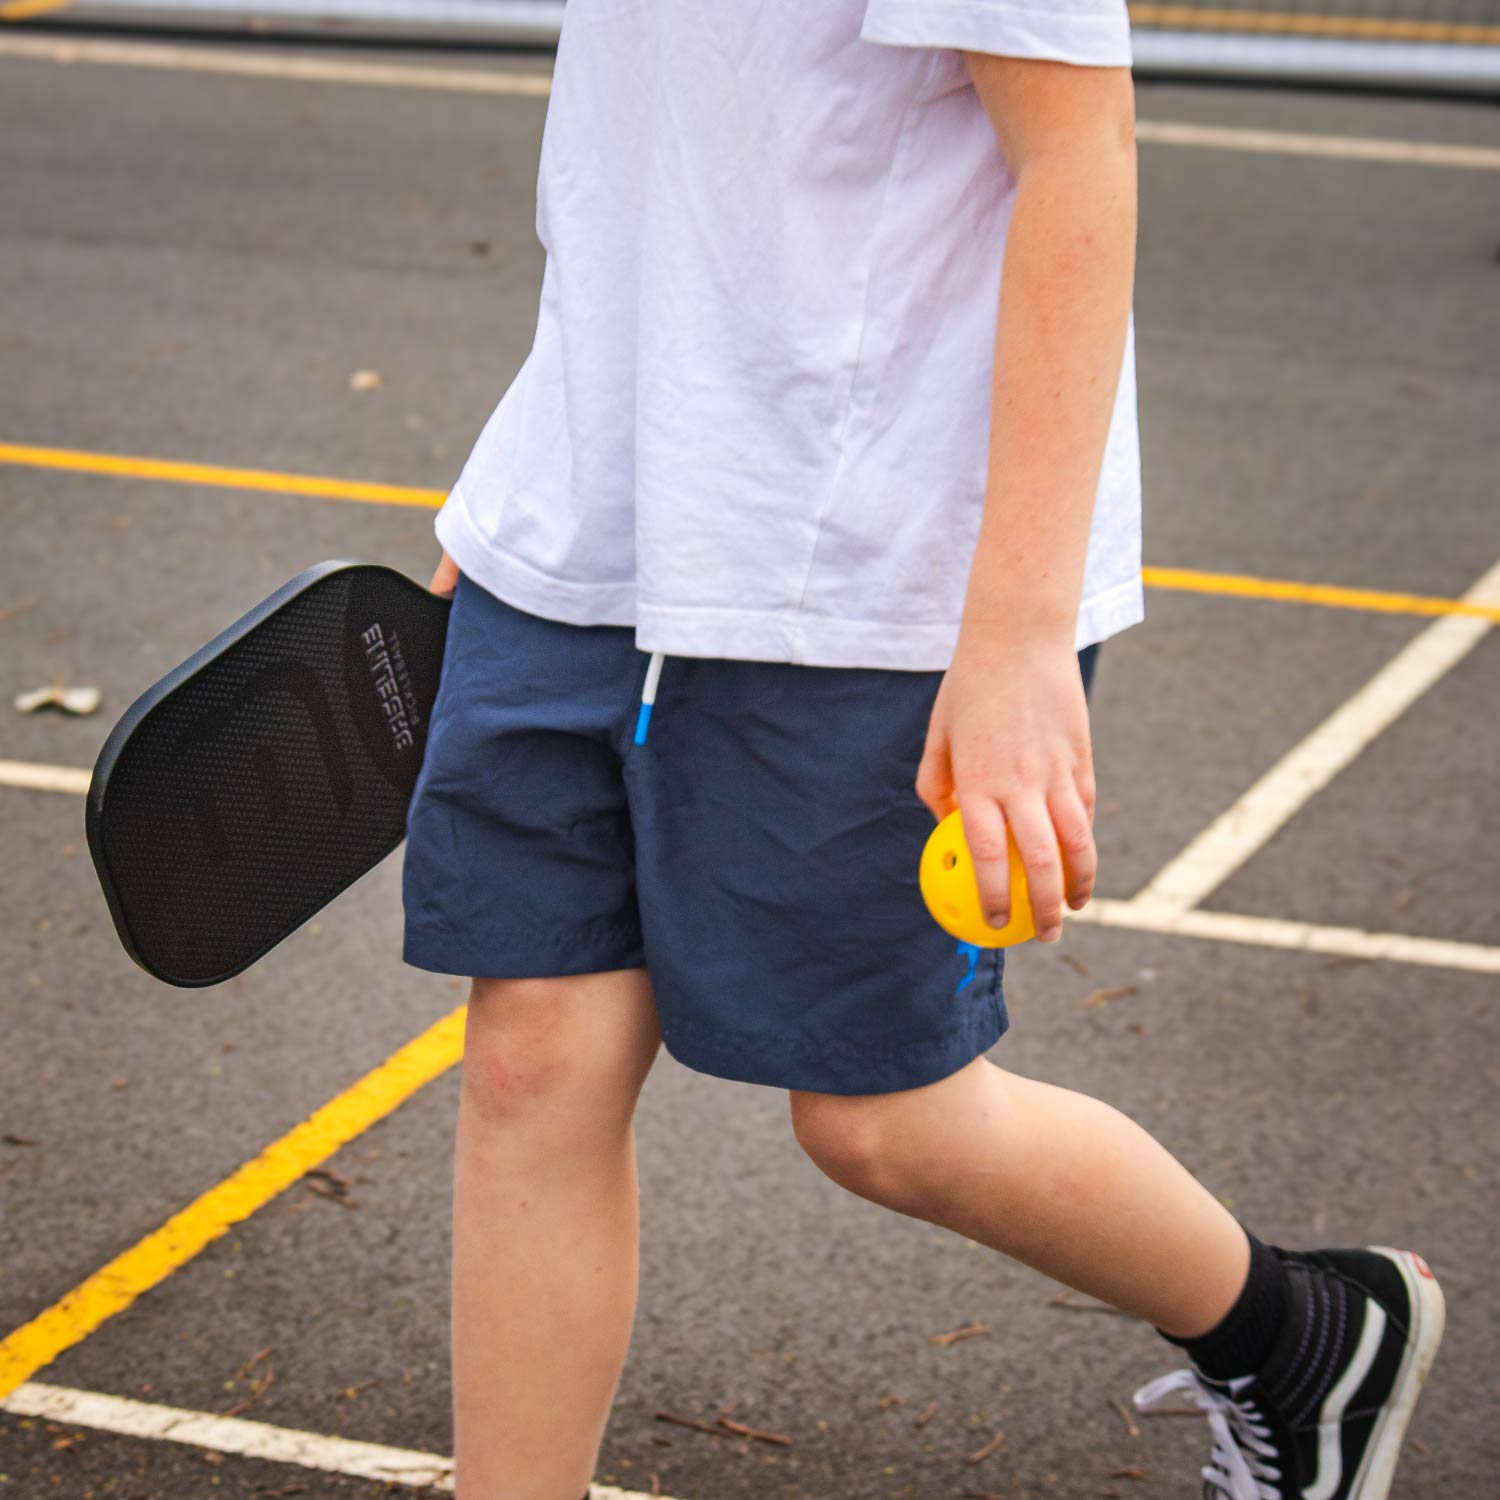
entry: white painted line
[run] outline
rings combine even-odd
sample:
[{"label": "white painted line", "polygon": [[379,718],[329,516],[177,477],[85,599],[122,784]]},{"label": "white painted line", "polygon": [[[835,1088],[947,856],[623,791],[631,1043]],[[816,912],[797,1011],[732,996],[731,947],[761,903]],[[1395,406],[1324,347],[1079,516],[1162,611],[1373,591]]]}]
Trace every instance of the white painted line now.
[{"label": "white painted line", "polygon": [[[250,11],[257,17],[288,16],[325,23],[330,19],[390,21],[416,26],[462,26],[482,29],[492,37],[556,44],[564,11],[564,0],[255,0],[252,6],[244,0],[171,0],[170,10],[244,13]],[[135,11],[159,7],[146,0],[87,0],[90,12],[104,7]]]},{"label": "white painted line", "polygon": [[91,771],[73,768],[0,759],[0,786],[86,796],[91,780]]},{"label": "white painted line", "polygon": [[1176,912],[1131,901],[1095,899],[1082,912],[1066,913],[1067,918],[1116,928],[1256,946],[1485,973],[1500,973],[1500,947],[1306,923],[1280,919],[1197,910]]},{"label": "white painted line", "polygon": [[232,75],[293,81],[363,85],[479,94],[545,98],[551,93],[550,73],[408,66],[258,51],[218,49],[97,40],[75,40],[23,35],[0,35],[0,56],[24,57],[64,64],[91,64]]},{"label": "white painted line", "polygon": [[[1162,921],[1197,906],[1259,850],[1318,792],[1478,644],[1494,627],[1492,620],[1477,616],[1449,615],[1426,627],[1358,692],[1277,763],[1167,865],[1130,903],[1143,917]],[[1500,605],[1500,566],[1498,562],[1463,597],[1465,602],[1487,606]]]},{"label": "white painted line", "polygon": [[[538,98],[551,94],[550,73],[413,66],[245,49],[214,48],[19,34],[0,36],[0,55],[71,64],[88,64],[209,73],[284,80]],[[1500,171],[1500,148],[1314,134],[1141,120],[1135,130],[1142,143],[1348,160]]]},{"label": "white painted line", "polygon": [[[128,1437],[174,1442],[225,1454],[293,1465],[324,1472],[409,1486],[452,1491],[452,1462],[450,1458],[273,1426],[259,1422],[163,1406],[105,1394],[81,1391],[32,1382],[22,1385],[0,1404],[0,1410],[25,1418],[37,1418]],[[608,1486],[591,1486],[591,1500],[654,1500],[649,1496]]]},{"label": "white painted line", "polygon": [[1236,32],[1209,33],[1136,27],[1131,38],[1136,78],[1189,74],[1241,78],[1271,78],[1283,83],[1289,80],[1425,87],[1452,93],[1492,92],[1500,82],[1500,47],[1483,44],[1324,36],[1270,36]]},{"label": "white painted line", "polygon": [[1160,121],[1138,121],[1136,138],[1144,143],[1367,162],[1419,165],[1494,171],[1500,170],[1500,148],[1457,145],[1390,139],[1333,136]]}]

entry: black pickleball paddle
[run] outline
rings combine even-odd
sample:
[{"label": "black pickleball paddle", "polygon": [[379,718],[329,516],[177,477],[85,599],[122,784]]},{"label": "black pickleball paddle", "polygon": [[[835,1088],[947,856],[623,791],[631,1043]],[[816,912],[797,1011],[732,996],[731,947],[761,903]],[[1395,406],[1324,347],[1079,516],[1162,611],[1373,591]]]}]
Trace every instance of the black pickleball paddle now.
[{"label": "black pickleball paddle", "polygon": [[450,603],[389,567],[327,561],[296,576],[139,697],[109,735],[96,762],[87,801],[86,830],[91,856],[121,940],[132,959],[157,978],[178,986],[210,986],[243,971],[399,845],[421,761],[441,669]]}]

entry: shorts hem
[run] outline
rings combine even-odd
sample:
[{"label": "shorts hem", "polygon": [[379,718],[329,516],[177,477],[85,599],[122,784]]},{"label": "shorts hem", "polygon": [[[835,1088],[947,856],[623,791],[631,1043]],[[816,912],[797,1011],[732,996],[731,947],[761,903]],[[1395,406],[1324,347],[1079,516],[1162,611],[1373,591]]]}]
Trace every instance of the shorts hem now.
[{"label": "shorts hem", "polygon": [[502,953],[466,945],[443,933],[408,929],[403,942],[403,960],[407,965],[430,972],[474,978],[520,979],[561,977],[646,967],[644,949],[640,944],[619,948],[590,948],[513,950]]},{"label": "shorts hem", "polygon": [[[694,1071],[725,1080],[798,1091],[839,1095],[885,1094],[919,1088],[947,1077],[993,1047],[1010,1027],[1003,1000],[997,997],[962,1025],[933,1038],[881,1048],[861,1047],[838,1042],[820,1043],[809,1037],[771,1037],[727,1031],[702,1023],[662,1023],[663,1047],[675,1060]],[[683,1034],[700,1028],[715,1035],[689,1038]]]}]

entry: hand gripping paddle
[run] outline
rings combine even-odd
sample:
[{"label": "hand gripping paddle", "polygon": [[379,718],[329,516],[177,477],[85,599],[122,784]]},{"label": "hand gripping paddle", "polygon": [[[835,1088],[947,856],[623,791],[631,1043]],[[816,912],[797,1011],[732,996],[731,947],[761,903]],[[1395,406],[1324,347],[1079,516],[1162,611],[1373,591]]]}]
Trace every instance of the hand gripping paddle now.
[{"label": "hand gripping paddle", "polygon": [[144,693],[110,733],[95,765],[87,802],[86,831],[91,855],[120,938],[131,957],[148,972],[175,986],[207,986],[241,973],[401,843],[441,670],[450,604],[389,567],[329,561],[298,575]]}]

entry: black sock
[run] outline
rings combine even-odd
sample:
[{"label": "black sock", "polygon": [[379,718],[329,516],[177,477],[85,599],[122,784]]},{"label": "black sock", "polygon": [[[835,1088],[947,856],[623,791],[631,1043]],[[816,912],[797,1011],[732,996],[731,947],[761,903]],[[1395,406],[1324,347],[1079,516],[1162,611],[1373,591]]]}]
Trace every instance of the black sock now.
[{"label": "black sock", "polygon": [[1247,1280],[1233,1307],[1217,1326],[1200,1336],[1188,1340],[1163,1334],[1168,1341],[1185,1349],[1196,1367],[1210,1379],[1225,1380],[1254,1373],[1264,1365],[1279,1333],[1287,1305],[1285,1269],[1273,1250],[1247,1232],[1251,1253]]}]

